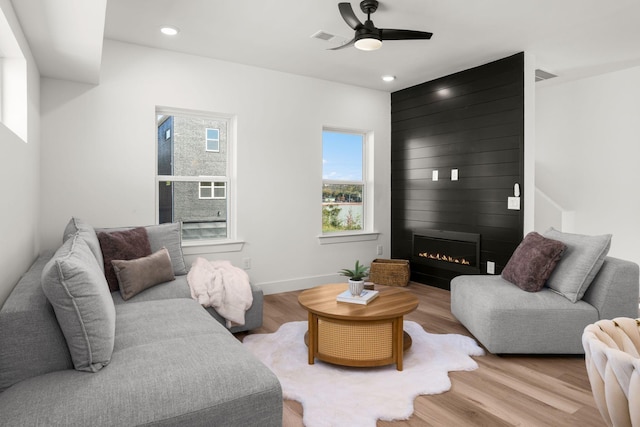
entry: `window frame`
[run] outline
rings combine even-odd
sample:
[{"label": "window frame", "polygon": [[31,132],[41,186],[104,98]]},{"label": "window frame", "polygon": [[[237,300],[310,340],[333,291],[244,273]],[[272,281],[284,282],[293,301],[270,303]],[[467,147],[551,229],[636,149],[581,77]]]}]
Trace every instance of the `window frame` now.
[{"label": "window frame", "polygon": [[225,186],[225,198],[227,202],[227,213],[226,217],[227,227],[227,237],[218,239],[203,239],[182,241],[183,250],[185,255],[192,255],[208,253],[235,252],[243,250],[244,241],[238,239],[237,222],[237,199],[236,195],[237,169],[236,159],[237,155],[237,116],[233,114],[182,109],[163,106],[156,106],[155,111],[156,118],[160,115],[198,117],[205,119],[227,120],[227,126],[226,165],[227,169],[227,176],[211,176],[205,175],[193,176],[171,175],[159,175],[157,168],[158,151],[157,130],[157,118],[154,122],[155,172],[155,223],[158,224],[160,216],[159,209],[160,198],[159,191],[159,183],[164,181],[181,182],[223,182]]}]

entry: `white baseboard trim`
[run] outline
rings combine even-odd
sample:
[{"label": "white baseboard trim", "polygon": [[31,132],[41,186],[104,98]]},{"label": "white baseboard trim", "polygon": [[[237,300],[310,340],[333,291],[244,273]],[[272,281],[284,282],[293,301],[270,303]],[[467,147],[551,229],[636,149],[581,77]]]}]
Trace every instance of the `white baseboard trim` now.
[{"label": "white baseboard trim", "polygon": [[313,276],[279,281],[256,283],[256,286],[260,287],[265,295],[293,291],[307,289],[317,286],[330,283],[347,283],[347,278],[336,274],[328,274],[330,275]]}]

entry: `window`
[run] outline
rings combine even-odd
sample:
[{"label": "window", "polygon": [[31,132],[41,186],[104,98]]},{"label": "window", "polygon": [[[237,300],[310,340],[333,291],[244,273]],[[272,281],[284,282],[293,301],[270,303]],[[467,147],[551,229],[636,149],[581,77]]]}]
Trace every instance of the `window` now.
[{"label": "window", "polygon": [[27,61],[10,24],[2,9],[0,7],[0,122],[14,133],[24,142],[28,142],[28,127],[27,118],[29,117],[28,110],[27,71]]},{"label": "window", "polygon": [[219,152],[219,129],[214,129],[206,128],[206,151],[211,152]]},{"label": "window", "polygon": [[328,130],[323,130],[322,138],[323,148],[323,177],[322,200],[322,234],[352,231],[365,231],[366,169],[364,161],[365,155],[365,134]]},{"label": "window", "polygon": [[226,182],[199,182],[199,199],[226,199]]},{"label": "window", "polygon": [[200,182],[199,185],[199,198],[202,199],[213,199],[213,187],[212,182]]},{"label": "window", "polygon": [[[213,114],[157,109],[157,201],[158,223],[175,222],[182,221],[183,241],[201,242],[231,238],[231,219],[228,214],[231,183],[230,165],[231,141],[230,132],[232,118]],[[206,152],[202,152],[202,135],[206,135]]]}]

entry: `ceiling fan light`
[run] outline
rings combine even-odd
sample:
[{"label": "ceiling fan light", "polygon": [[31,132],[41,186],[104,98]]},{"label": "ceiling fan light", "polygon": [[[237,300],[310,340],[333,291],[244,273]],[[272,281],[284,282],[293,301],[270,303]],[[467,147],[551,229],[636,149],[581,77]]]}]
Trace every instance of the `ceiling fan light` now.
[{"label": "ceiling fan light", "polygon": [[373,38],[359,38],[355,43],[355,47],[360,50],[369,51],[375,50],[379,49],[382,45],[381,39]]}]

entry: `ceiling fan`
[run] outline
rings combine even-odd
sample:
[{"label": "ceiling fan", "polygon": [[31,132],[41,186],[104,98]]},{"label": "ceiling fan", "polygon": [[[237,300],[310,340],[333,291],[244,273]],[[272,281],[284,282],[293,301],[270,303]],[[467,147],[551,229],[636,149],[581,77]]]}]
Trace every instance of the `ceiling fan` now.
[{"label": "ceiling fan", "polygon": [[382,46],[382,41],[391,40],[403,40],[430,39],[433,34],[428,32],[409,30],[376,28],[370,18],[371,14],[378,9],[378,0],[363,0],[360,4],[361,11],[367,14],[367,19],[364,24],[357,18],[350,3],[346,2],[339,3],[338,6],[341,16],[350,27],[355,30],[355,35],[353,39],[343,45],[330,49],[335,50],[345,48],[353,44],[360,50],[376,50]]}]

